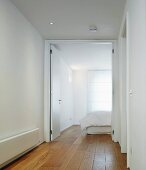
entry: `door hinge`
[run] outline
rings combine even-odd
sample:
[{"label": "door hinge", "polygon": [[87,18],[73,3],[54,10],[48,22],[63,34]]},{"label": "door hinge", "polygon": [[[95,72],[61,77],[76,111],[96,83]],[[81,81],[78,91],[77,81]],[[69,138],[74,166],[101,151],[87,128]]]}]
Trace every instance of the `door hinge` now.
[{"label": "door hinge", "polygon": [[50,130],[50,134],[52,135],[52,130]]},{"label": "door hinge", "polygon": [[112,49],[112,53],[114,54],[114,49]]},{"label": "door hinge", "polygon": [[50,54],[52,54],[52,49],[50,49]]}]

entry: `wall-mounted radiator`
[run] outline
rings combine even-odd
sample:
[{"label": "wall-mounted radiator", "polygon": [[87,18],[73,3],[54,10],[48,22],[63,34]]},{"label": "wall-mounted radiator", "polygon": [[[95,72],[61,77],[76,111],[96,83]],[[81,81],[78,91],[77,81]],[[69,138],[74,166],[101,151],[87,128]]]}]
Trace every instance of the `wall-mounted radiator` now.
[{"label": "wall-mounted radiator", "polygon": [[0,167],[6,163],[7,162],[13,159],[19,155],[23,153],[37,145],[39,142],[39,130],[38,128],[30,131],[25,132],[15,136],[10,137],[0,141]]}]

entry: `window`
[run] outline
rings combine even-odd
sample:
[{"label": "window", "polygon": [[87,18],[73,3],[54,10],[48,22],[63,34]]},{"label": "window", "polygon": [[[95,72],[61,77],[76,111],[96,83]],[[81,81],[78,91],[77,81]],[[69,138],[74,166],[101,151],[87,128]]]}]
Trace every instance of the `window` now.
[{"label": "window", "polygon": [[95,71],[88,71],[88,112],[99,111],[111,111],[112,109],[112,71],[110,70],[99,70]]}]

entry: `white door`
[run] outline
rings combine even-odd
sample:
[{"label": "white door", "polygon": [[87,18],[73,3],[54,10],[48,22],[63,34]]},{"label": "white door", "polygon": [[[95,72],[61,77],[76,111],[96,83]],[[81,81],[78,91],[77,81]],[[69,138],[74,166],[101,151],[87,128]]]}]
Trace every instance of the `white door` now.
[{"label": "white door", "polygon": [[60,60],[58,52],[56,48],[52,45],[51,46],[52,53],[51,56],[51,132],[52,130],[51,140],[53,140],[59,136],[60,136],[60,106],[61,102],[60,99]]}]

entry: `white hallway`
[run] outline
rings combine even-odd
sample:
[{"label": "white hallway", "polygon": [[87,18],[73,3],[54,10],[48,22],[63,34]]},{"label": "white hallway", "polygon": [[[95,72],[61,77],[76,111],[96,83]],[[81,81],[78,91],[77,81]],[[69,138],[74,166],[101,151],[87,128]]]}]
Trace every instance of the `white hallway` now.
[{"label": "white hallway", "polygon": [[[49,107],[48,105],[49,87],[47,92],[46,87],[49,81],[46,77],[46,72],[49,72],[47,65],[46,53],[47,49],[49,55],[49,47],[45,42],[57,42],[57,40],[75,40],[95,42],[113,42],[115,53],[113,61],[114,95],[113,106],[113,123],[112,127],[114,131],[113,140],[121,145],[121,152],[127,152],[128,167],[132,170],[145,170],[146,164],[145,158],[146,148],[146,134],[144,133],[146,116],[146,66],[145,68],[146,58],[146,4],[146,0],[110,0],[94,1],[96,0],[81,2],[83,1],[69,1],[63,0],[59,1],[38,1],[32,0],[28,1],[10,0],[0,0],[0,78],[0,166],[3,165],[12,158],[33,146],[49,140],[50,127],[47,123],[49,119]],[[22,135],[20,141],[9,143],[9,140],[14,137],[18,137]],[[18,148],[18,142],[27,141],[22,147]],[[89,28],[98,29],[94,32],[90,32]],[[69,118],[71,120],[70,125],[75,122]],[[33,134],[32,138],[27,134]],[[28,136],[24,140],[23,136]]]}]

